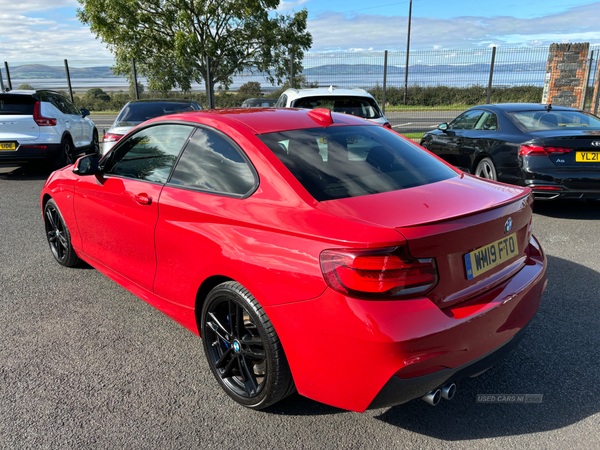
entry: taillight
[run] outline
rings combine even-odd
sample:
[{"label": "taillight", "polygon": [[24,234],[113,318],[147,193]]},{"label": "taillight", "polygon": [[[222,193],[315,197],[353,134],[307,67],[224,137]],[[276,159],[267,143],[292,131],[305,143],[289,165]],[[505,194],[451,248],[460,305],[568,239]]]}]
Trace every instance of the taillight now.
[{"label": "taillight", "polygon": [[120,140],[123,136],[124,135],[110,133],[106,133],[103,138],[103,142],[116,142]]},{"label": "taillight", "polygon": [[39,101],[34,104],[33,118],[38,126],[57,126],[57,118],[51,118],[45,117],[41,115],[41,104]]},{"label": "taillight", "polygon": [[383,124],[383,126],[389,129],[392,129],[392,127],[390,123],[388,122],[387,122]]},{"label": "taillight", "polygon": [[438,276],[434,258],[414,259],[408,253],[406,247],[396,247],[378,250],[327,250],[322,252],[320,256],[321,269],[329,286],[340,293],[358,297],[381,298],[401,298],[426,294],[437,284]]},{"label": "taillight", "polygon": [[521,145],[520,148],[519,155],[524,156],[549,156],[555,154],[563,154],[571,152],[574,149],[568,148],[553,147],[539,146],[531,146]]}]

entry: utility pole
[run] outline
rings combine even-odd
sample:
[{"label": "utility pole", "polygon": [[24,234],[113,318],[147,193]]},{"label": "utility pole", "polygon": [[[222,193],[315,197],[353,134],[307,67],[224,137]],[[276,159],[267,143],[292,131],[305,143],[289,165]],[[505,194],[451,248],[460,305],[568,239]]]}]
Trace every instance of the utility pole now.
[{"label": "utility pole", "polygon": [[407,45],[406,60],[405,74],[404,93],[404,105],[407,105],[407,88],[408,78],[409,60],[410,38],[411,25],[412,7],[412,0],[410,0],[409,10],[408,27]]}]

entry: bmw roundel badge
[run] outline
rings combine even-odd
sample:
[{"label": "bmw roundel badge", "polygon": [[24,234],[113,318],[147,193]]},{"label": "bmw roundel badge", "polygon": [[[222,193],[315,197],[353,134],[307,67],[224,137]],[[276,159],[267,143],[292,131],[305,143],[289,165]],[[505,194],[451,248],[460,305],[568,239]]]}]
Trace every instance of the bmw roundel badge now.
[{"label": "bmw roundel badge", "polygon": [[510,233],[511,229],[512,229],[513,219],[509,217],[506,222],[504,228],[504,233],[506,234]]}]

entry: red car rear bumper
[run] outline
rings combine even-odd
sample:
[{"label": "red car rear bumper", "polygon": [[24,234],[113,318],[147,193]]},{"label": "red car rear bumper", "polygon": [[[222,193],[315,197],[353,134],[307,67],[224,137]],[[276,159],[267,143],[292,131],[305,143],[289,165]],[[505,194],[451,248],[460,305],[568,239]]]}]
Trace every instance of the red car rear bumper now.
[{"label": "red car rear bumper", "polygon": [[530,256],[526,264],[518,273],[494,288],[465,302],[442,310],[427,298],[392,301],[369,301],[344,296],[328,289],[317,299],[265,308],[281,339],[299,393],[314,400],[342,408],[361,412],[370,407],[379,407],[402,403],[421,396],[441,385],[456,379],[481,373],[510,351],[519,341],[523,333],[519,333],[531,320],[538,308],[546,285],[546,257],[533,236],[530,245]]}]

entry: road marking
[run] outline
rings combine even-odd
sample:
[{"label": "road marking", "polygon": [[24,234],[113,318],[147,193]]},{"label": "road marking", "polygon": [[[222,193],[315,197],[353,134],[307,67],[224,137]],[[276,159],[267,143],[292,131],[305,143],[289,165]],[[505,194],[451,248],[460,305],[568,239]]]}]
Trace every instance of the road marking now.
[{"label": "road marking", "polygon": [[428,124],[421,122],[411,122],[409,123],[405,123],[396,125],[392,125],[392,127],[401,127],[411,125],[420,125],[426,127],[432,128],[436,128],[438,126],[434,124],[435,125]]}]

